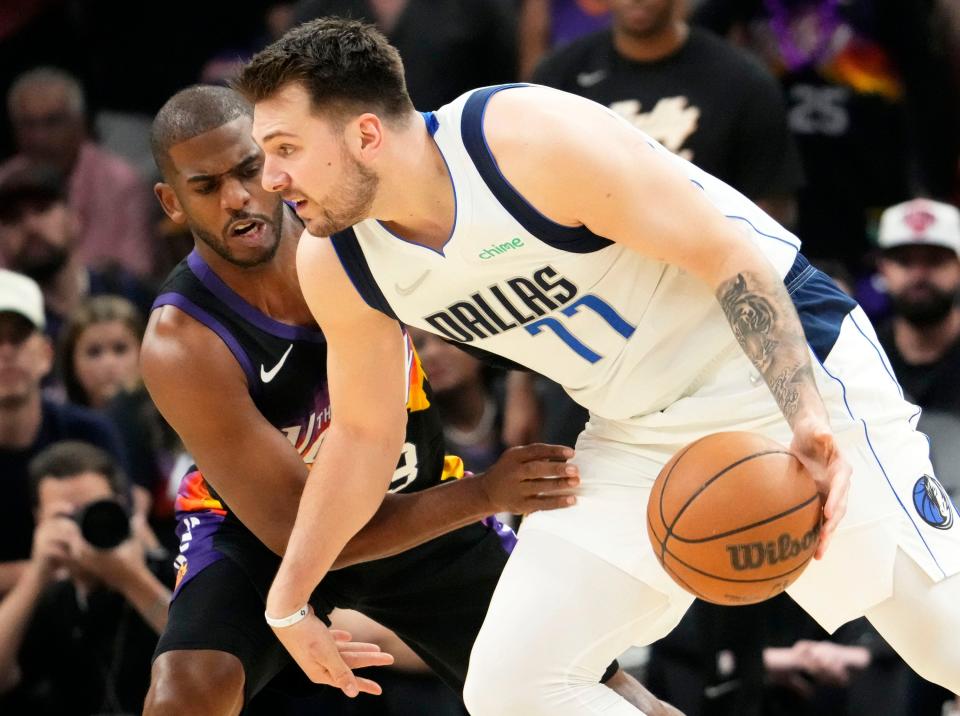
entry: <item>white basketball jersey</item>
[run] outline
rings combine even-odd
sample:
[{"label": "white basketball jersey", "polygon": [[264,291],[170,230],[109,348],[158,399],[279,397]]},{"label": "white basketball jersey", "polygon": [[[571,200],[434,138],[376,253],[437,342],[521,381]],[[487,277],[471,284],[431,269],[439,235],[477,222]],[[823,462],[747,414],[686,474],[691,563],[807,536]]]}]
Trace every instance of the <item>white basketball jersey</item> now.
[{"label": "white basketball jersey", "polygon": [[[603,418],[622,420],[659,410],[693,391],[719,364],[741,351],[710,287],[676,267],[649,258],[581,228],[563,227],[543,217],[502,177],[484,139],[482,121],[487,100],[499,90],[524,91],[522,84],[476,89],[424,118],[447,165],[455,193],[456,213],[452,234],[439,252],[397,237],[376,220],[367,220],[331,238],[342,263],[367,303],[408,324],[510,359],[558,382],[581,404]],[[800,241],[732,188],[675,155],[644,135],[649,144],[664,155],[762,250],[783,277],[798,257]],[[657,202],[657,196],[638,196],[637,201]]]}]

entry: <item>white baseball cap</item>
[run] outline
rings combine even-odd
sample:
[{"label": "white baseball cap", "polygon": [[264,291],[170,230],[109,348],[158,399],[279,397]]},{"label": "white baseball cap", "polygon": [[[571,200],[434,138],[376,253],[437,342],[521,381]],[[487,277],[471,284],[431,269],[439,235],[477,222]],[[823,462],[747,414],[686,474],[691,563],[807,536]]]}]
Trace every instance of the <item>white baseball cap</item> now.
[{"label": "white baseball cap", "polygon": [[45,323],[44,305],[42,293],[37,283],[32,279],[22,274],[5,269],[0,269],[0,312],[11,312],[19,314],[28,320],[39,330],[43,330]]},{"label": "white baseball cap", "polygon": [[891,207],[885,210],[881,216],[878,237],[878,246],[884,250],[906,245],[934,245],[950,249],[960,256],[960,211],[951,204],[925,199],[915,199]]}]

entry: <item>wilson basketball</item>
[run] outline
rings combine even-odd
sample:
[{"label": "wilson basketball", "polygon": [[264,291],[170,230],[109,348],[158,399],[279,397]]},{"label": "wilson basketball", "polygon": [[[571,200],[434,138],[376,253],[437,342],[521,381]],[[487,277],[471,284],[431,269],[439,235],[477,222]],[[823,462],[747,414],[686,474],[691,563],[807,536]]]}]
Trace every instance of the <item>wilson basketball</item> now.
[{"label": "wilson basketball", "polygon": [[648,532],[656,554],[664,568],[679,585],[705,601],[725,605],[741,605],[759,602],[783,592],[802,572],[817,548],[823,508],[815,483],[800,461],[785,447],[761,435],[747,432],[726,432],[709,435],[684,447],[663,467],[654,484],[647,510]]}]

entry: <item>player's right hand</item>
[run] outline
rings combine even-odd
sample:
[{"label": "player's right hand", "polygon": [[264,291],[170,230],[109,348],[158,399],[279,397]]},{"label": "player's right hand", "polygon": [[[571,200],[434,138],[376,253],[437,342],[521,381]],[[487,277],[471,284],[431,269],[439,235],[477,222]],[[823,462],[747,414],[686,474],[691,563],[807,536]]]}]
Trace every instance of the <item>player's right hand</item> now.
[{"label": "player's right hand", "polygon": [[568,493],[580,485],[578,467],[567,462],[575,453],[570,447],[538,443],[508,449],[490,469],[472,479],[479,480],[489,503],[490,514],[505,512],[516,514],[526,514],[542,510],[551,510],[575,505],[576,498]]},{"label": "player's right hand", "polygon": [[828,424],[815,421],[808,422],[799,422],[794,425],[794,436],[790,451],[802,461],[814,480],[824,500],[823,516],[824,520],[821,528],[820,539],[815,555],[815,559],[821,559],[824,555],[835,531],[846,512],[852,469],[841,453]]}]

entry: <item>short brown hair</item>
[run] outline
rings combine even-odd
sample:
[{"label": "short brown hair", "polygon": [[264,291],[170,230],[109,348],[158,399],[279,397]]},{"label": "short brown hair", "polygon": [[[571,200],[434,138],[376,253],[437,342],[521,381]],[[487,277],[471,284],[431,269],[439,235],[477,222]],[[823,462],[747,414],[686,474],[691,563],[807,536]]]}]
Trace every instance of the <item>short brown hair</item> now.
[{"label": "short brown hair", "polygon": [[86,473],[102,475],[109,484],[114,495],[126,499],[129,488],[128,478],[113,457],[105,451],[91,444],[76,440],[66,440],[54,443],[43,450],[32,459],[28,465],[31,497],[35,507],[38,503],[40,483],[45,479],[67,479]]},{"label": "short brown hair", "polygon": [[233,83],[233,87],[254,104],[271,97],[292,83],[301,83],[310,96],[313,112],[331,111],[335,113],[372,111],[388,118],[401,118],[414,109],[406,88],[403,66],[399,53],[375,27],[358,21],[326,16],[297,26],[253,57]]}]

